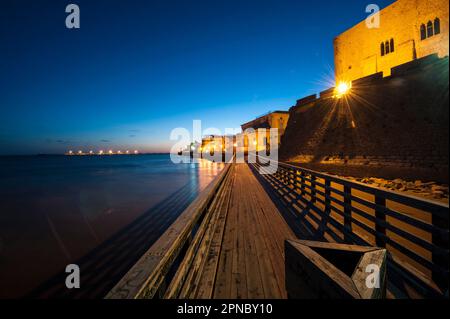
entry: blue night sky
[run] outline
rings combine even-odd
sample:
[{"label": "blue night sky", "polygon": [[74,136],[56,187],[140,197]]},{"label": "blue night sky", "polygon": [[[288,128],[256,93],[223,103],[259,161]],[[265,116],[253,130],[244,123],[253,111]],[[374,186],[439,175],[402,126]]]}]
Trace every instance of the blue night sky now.
[{"label": "blue night sky", "polygon": [[[169,140],[170,131],[178,126],[192,130],[192,120],[202,119],[202,127],[233,128],[270,110],[288,109],[297,99],[330,87],[333,79],[333,38],[367,16],[365,8],[371,1],[353,0],[338,1],[268,0],[120,0],[5,0],[0,1],[0,154],[62,153],[70,149],[137,149],[147,152],[166,152],[174,142]],[[65,27],[65,7],[70,3],[79,4],[81,11],[81,30],[70,30]],[[376,4],[384,7],[394,1],[380,0]]]}]

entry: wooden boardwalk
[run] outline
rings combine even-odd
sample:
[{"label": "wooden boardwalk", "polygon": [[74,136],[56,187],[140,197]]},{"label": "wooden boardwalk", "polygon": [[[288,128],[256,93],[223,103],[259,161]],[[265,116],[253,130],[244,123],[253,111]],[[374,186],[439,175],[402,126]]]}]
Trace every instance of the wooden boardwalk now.
[{"label": "wooden boardwalk", "polygon": [[[259,177],[256,172],[258,166],[234,163],[227,166],[149,249],[108,294],[105,298],[155,298],[208,299],[212,298],[229,299],[287,298],[285,268],[290,264],[285,261],[285,240],[306,239],[315,241],[387,248],[390,254],[387,261],[388,298],[441,297],[443,290],[434,283],[442,284],[448,276],[448,270],[439,267],[448,264],[448,259],[442,259],[443,254],[448,256],[448,206],[374,188],[321,173],[310,171],[280,163],[276,174]],[[387,200],[430,213],[432,217],[432,224],[421,221],[386,205]],[[396,227],[393,222],[393,217],[432,233],[431,240],[421,239]],[[391,231],[431,250],[432,255],[426,259],[408,247],[404,248]],[[422,265],[431,269],[432,273],[426,276],[404,262],[392,245]],[[374,196],[374,201],[358,196],[360,191]],[[361,229],[366,230],[373,238],[359,235]],[[373,224],[366,224],[361,221],[362,216]],[[364,210],[363,205],[367,206],[372,212]],[[343,190],[337,186],[343,185]]]},{"label": "wooden boardwalk", "polygon": [[209,226],[213,229],[209,247],[205,255],[199,254],[195,257],[194,265],[202,263],[196,276],[186,282],[179,297],[196,298],[218,298],[222,299],[239,298],[286,298],[285,281],[284,240],[295,238],[293,233],[272,201],[254,175],[247,164],[237,164],[230,180],[231,186],[227,188],[220,205],[216,211],[217,216],[212,218]]}]

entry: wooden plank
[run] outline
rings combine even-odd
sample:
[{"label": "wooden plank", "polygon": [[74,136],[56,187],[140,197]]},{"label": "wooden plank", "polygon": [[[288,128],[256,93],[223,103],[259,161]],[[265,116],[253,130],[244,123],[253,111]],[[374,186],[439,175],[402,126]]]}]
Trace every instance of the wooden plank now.
[{"label": "wooden plank", "polygon": [[267,251],[270,252],[269,256],[275,275],[280,294],[279,294],[278,298],[282,298],[287,297],[284,283],[285,281],[284,240],[296,238],[293,233],[284,220],[273,203],[267,195],[261,185],[256,185],[254,194],[256,201],[255,205],[257,209],[255,219],[257,220],[262,231],[262,239],[267,247]]},{"label": "wooden plank", "polygon": [[216,280],[220,255],[225,228],[225,226],[227,219],[231,196],[233,192],[234,174],[231,177],[232,182],[227,193],[227,197],[220,209],[220,213],[214,231],[211,241],[211,245],[206,258],[205,265],[199,277],[196,292],[188,297],[199,299],[209,299],[213,298],[214,286]]},{"label": "wooden plank", "polygon": [[258,236],[253,217],[250,213],[249,205],[249,201],[245,199],[244,203],[246,204],[247,208],[246,210],[248,213],[243,214],[244,218],[244,222],[247,226],[244,251],[245,255],[248,298],[253,299],[262,299],[265,295],[259,266],[259,262],[257,254],[257,248],[255,242]]},{"label": "wooden plank", "polygon": [[188,290],[195,288],[191,286],[191,282],[201,266],[209,243],[209,237],[212,232],[211,228],[214,227],[218,213],[217,208],[222,204],[226,190],[229,184],[229,174],[228,174],[218,191],[206,213],[201,224],[184,257],[179,267],[167,290],[165,298],[178,298],[183,287],[185,287],[183,294],[188,294]]},{"label": "wooden plank", "polygon": [[359,300],[360,296],[352,280],[340,270],[309,247],[298,242],[294,241],[286,241],[286,253],[288,258],[287,265],[287,277],[288,289],[292,295],[290,297],[301,298],[319,298],[325,294],[330,298],[334,299],[349,298],[355,298]]},{"label": "wooden plank", "polygon": [[245,271],[244,240],[244,231],[246,231],[246,225],[242,223],[242,214],[247,213],[246,205],[246,190],[251,186],[245,183],[245,170],[242,169],[247,165],[243,164],[238,166],[238,177],[235,186],[237,189],[233,198],[238,203],[234,207],[238,209],[231,212],[233,217],[230,221],[234,222],[236,231],[233,240],[233,249],[234,249],[231,273],[231,283],[230,298],[235,299],[247,299],[247,285]]},{"label": "wooden plank", "polygon": [[204,189],[193,203],[187,208],[158,240],[140,259],[107,295],[106,299],[114,299],[118,298],[123,299],[148,297],[152,297],[156,292],[163,280],[163,278],[168,271],[172,262],[174,261],[201,214],[213,198],[216,192],[229,170],[231,164],[228,164],[216,178]]},{"label": "wooden plank", "polygon": [[[228,205],[229,196],[232,190],[233,174],[231,173],[227,180],[217,206],[210,208],[213,210],[214,218],[209,222],[208,229],[202,240],[201,248],[196,254],[194,263],[190,270],[188,279],[184,284],[184,286],[179,298],[191,298],[195,296],[203,272],[215,233],[219,218]],[[214,277],[210,280],[214,281]]]},{"label": "wooden plank", "polygon": [[232,220],[235,218],[234,214],[232,213],[237,203],[234,199],[235,195],[234,195],[237,190],[235,187],[237,176],[238,178],[238,169],[241,164],[236,164],[234,173],[234,177],[235,181],[233,185],[233,197],[230,202],[229,210],[223,238],[222,247],[220,254],[215,285],[214,288],[214,292],[213,296],[217,299],[224,299],[229,298],[231,291],[231,272],[233,256],[233,243],[234,233],[236,232],[235,225]]},{"label": "wooden plank", "polygon": [[[254,238],[257,254],[258,263],[265,296],[265,298],[281,298],[281,293],[272,263],[271,257],[275,254],[276,250],[274,250],[272,246],[267,244],[266,239],[267,233],[265,233],[261,223],[264,217],[260,212],[260,206],[266,206],[268,202],[272,203],[263,190],[258,189],[259,183],[253,175],[248,166],[246,165],[244,170],[245,174],[245,181],[247,186],[247,190],[252,190],[247,192],[246,197],[248,200],[250,206],[249,211],[252,222],[252,226],[255,227],[256,235]],[[262,199],[257,197],[257,194],[263,194],[267,196]],[[261,201],[261,205],[257,203]]]}]

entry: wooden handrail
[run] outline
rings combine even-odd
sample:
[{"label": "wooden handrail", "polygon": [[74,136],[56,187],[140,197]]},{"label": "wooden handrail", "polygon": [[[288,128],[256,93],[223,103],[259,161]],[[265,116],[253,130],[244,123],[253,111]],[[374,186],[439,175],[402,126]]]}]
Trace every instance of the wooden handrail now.
[{"label": "wooden handrail", "polygon": [[[301,221],[308,226],[310,238],[324,238],[324,232],[334,241],[367,245],[375,245],[389,249],[391,263],[395,263],[395,268],[409,283],[422,292],[426,291],[430,295],[441,294],[448,290],[449,266],[449,205],[433,201],[378,188],[343,178],[280,162],[272,163],[278,165],[277,173],[260,175],[280,193],[283,200],[291,206],[297,205],[300,209]],[[429,215],[431,222],[398,210],[417,210]],[[265,167],[257,162],[254,167],[263,172]],[[394,203],[401,204],[401,209],[391,207]],[[430,275],[424,274],[424,270],[429,271]],[[415,261],[420,267],[413,266]],[[358,190],[357,195],[351,190]],[[422,233],[428,234],[429,240]],[[271,160],[263,157],[265,161]]]},{"label": "wooden handrail", "polygon": [[[431,211],[432,209],[443,210],[448,210],[450,205],[410,195],[402,194],[393,191],[381,189],[370,185],[329,174],[285,163],[277,161],[258,155],[259,158],[262,158],[268,161],[276,162],[279,167],[291,169],[319,178],[344,185],[347,185],[353,188],[375,195],[379,195],[381,197],[401,203],[404,202],[408,205],[411,205],[424,210]],[[439,214],[445,218],[449,218],[448,214]]]},{"label": "wooden handrail", "polygon": [[196,227],[216,195],[225,178],[230,171],[234,159],[232,159],[215,178],[183,212],[175,221],[139,260],[104,298],[109,299],[129,299],[152,298],[158,296],[158,291],[167,285],[166,277],[174,265],[182,250],[186,248],[195,232]]}]

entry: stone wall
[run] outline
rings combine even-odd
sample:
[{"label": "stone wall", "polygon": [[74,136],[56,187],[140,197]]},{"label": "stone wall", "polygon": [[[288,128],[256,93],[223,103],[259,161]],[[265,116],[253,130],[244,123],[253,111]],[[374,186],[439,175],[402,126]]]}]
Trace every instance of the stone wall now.
[{"label": "stone wall", "polygon": [[[448,0],[399,0],[380,11],[380,28],[367,28],[366,22],[363,21],[335,38],[334,44],[335,56],[335,73],[336,81],[350,81],[379,72],[383,72],[385,76],[389,76],[391,68],[404,63],[436,53],[441,57],[447,56],[449,52],[449,11]],[[429,21],[433,22],[437,17],[440,21],[440,31],[438,35],[429,37],[421,40],[421,26]],[[381,55],[381,44],[392,39],[394,46],[394,52]]]},{"label": "stone wall", "polygon": [[324,92],[316,99],[299,100],[296,106],[291,108],[289,122],[282,140],[280,152],[281,160],[299,163],[312,168],[343,174],[342,169],[350,170],[352,175],[365,175],[389,178],[401,178],[429,180],[444,182],[448,181],[449,128],[448,84],[448,57],[441,59],[434,55],[405,64],[392,69],[392,76],[383,78],[379,73],[354,81],[350,94],[339,99],[333,98],[329,91]]}]

